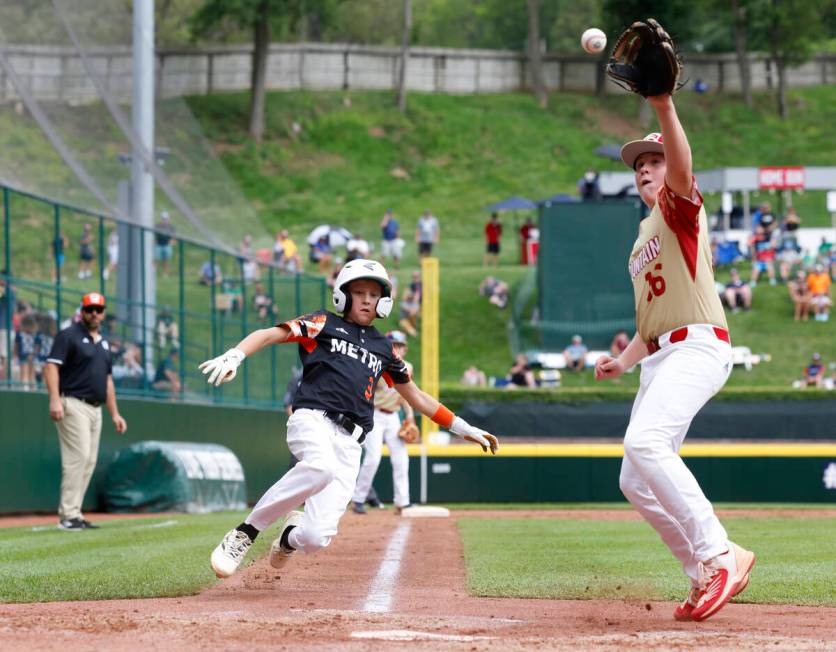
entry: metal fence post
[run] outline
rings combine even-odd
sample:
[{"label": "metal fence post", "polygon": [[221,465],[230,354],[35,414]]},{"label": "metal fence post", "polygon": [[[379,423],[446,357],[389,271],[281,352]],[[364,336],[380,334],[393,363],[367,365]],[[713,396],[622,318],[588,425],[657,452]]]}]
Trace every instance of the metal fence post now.
[{"label": "metal fence post", "polygon": [[103,295],[105,295],[105,281],[104,277],[105,263],[104,251],[105,247],[104,230],[104,218],[99,215],[99,245],[98,249],[99,269],[99,292]]},{"label": "metal fence post", "polygon": [[[54,229],[53,252],[56,274],[55,292],[56,304],[56,318],[59,329],[62,321],[62,263],[61,256],[64,255],[63,246],[63,240],[61,237],[61,228],[60,205],[54,204]],[[62,252],[59,255],[59,246]]]},{"label": "metal fence post", "polygon": [[6,365],[5,374],[7,383],[11,385],[12,375],[12,319],[13,307],[11,299],[11,281],[12,277],[11,268],[10,219],[10,202],[9,189],[3,186],[4,232],[4,267],[2,273],[5,283],[5,290],[3,300],[6,309],[5,322],[0,327],[6,332],[5,353]]},{"label": "metal fence post", "polygon": [[[247,303],[246,282],[244,270],[245,259],[243,257],[239,259],[240,282],[241,286],[240,303],[239,307],[241,311],[241,335],[242,339],[246,337],[247,333]],[[243,378],[243,397],[245,404],[249,400],[249,364],[245,364]]]},{"label": "metal fence post", "polygon": [[[217,343],[216,320],[216,282],[217,280],[215,272],[215,253],[214,249],[210,249],[210,302],[211,300],[210,312],[212,352],[211,356],[215,356],[218,349]],[[214,398],[217,397],[219,387],[213,385],[212,390]]]},{"label": "metal fence post", "polygon": [[[143,373],[143,390],[147,390],[149,385],[147,371],[150,354],[147,339],[146,308],[145,300],[146,294],[146,275],[141,272],[141,316]],[[146,262],[145,239],[145,229],[141,227],[136,227],[139,229],[140,241],[140,269],[144,271]],[[153,360],[151,366],[153,368]]]},{"label": "metal fence post", "polygon": [[186,330],[185,321],[185,299],[184,276],[185,267],[184,264],[184,241],[181,239],[177,241],[179,261],[178,260],[179,286],[179,318],[180,324],[178,332],[179,335],[178,348],[180,352],[180,366],[179,370],[180,380],[180,393],[182,398],[185,387],[185,370],[186,366],[185,353]]},{"label": "metal fence post", "polygon": [[295,274],[295,308],[296,316],[300,316],[302,314],[301,301],[301,274],[297,272]]},{"label": "metal fence post", "polygon": [[[271,400],[275,403],[277,394],[276,389],[276,346],[270,346],[270,361],[271,395]],[[269,272],[268,281],[269,293],[271,300],[271,308],[269,316],[271,322],[275,322],[272,310],[277,305],[275,297],[274,286],[274,269],[272,266],[268,268]]]}]

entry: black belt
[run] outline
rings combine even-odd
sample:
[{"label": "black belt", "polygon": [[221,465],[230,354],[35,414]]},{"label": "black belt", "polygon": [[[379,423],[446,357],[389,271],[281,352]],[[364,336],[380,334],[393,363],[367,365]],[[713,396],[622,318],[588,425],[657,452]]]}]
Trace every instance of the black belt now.
[{"label": "black belt", "polygon": [[338,412],[329,411],[325,411],[324,414],[327,418],[343,429],[347,435],[353,438],[359,445],[364,442],[366,434],[365,430],[351,419],[343,414]]},{"label": "black belt", "polygon": [[83,397],[76,396],[63,394],[62,396],[66,396],[74,398],[92,406],[97,407],[101,406],[102,402],[96,400]]}]

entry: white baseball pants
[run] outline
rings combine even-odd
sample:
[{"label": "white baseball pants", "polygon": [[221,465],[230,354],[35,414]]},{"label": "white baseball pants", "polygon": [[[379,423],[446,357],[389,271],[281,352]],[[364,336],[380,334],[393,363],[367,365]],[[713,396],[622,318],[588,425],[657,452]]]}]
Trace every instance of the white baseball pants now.
[{"label": "white baseball pants", "polygon": [[404,507],[410,504],[409,493],[409,459],[406,444],[397,436],[401,423],[398,413],[389,413],[378,410],[374,410],[374,426],[364,442],[365,456],[358,476],[353,498],[354,502],[365,502],[381,460],[383,441],[388,446],[390,453],[390,461],[392,466],[394,493],[394,504],[398,507]]},{"label": "white baseball pants", "polygon": [[660,350],[642,360],[641,379],[624,442],[624,456],[620,478],[620,487],[625,496],[654,528],[682,565],[686,574],[695,581],[699,576],[699,562],[704,562],[727,550],[728,537],[697,481],[678,453],[693,418],[705,403],[725,384],[732,368],[730,344],[716,337],[710,325],[689,325],[686,340],[670,345],[668,333],[659,338]]},{"label": "white baseball pants", "polygon": [[337,533],[339,521],[353,492],[361,458],[361,446],[341,428],[325,417],[322,410],[298,409],[289,418],[287,424],[287,440],[290,451],[299,462],[291,469],[263,495],[245,521],[262,531],[303,503],[305,507],[303,522],[290,533],[289,544],[304,553],[311,553],[327,546]]}]

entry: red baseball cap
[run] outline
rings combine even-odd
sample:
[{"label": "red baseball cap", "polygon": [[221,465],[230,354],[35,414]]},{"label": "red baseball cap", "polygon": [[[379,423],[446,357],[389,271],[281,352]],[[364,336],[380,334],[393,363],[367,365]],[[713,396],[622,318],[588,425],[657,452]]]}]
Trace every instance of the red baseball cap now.
[{"label": "red baseball cap", "polygon": [[106,307],[106,301],[105,296],[101,294],[96,292],[92,292],[84,295],[82,299],[81,304],[82,308],[90,306],[95,306]]},{"label": "red baseball cap", "polygon": [[642,139],[628,142],[621,148],[621,157],[624,163],[632,169],[635,169],[635,164],[637,159],[641,154],[654,152],[657,153],[664,153],[663,138],[661,133],[655,132],[649,134]]}]

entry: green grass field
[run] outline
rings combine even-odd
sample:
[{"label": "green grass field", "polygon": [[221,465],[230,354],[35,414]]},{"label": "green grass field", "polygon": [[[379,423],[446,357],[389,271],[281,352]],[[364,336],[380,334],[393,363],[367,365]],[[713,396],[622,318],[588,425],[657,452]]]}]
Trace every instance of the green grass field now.
[{"label": "green grass field", "polygon": [[[678,564],[650,526],[642,522],[536,519],[489,519],[461,518],[459,527],[464,543],[469,592],[478,596],[577,599],[605,598],[612,599],[681,600],[688,591],[688,583]],[[737,600],[744,602],[836,606],[836,588],[832,582],[836,566],[831,550],[836,531],[834,519],[810,518],[763,518],[725,517],[724,523],[732,539],[757,553],[758,561],[752,573],[750,586]]]},{"label": "green grass field", "polygon": [[[101,521],[101,530],[73,533],[56,530],[55,526],[0,528],[0,603],[182,596],[198,593],[217,581],[208,566],[208,555],[226,531],[245,515],[242,511],[204,515],[176,515],[154,518]],[[564,598],[680,599],[687,587],[678,566],[646,523],[571,519],[516,519],[478,518],[464,515],[458,521],[464,545],[470,593],[478,596]],[[806,517],[797,518],[728,516],[723,519],[732,538],[755,551],[759,560],[743,601],[836,606],[836,588],[831,581],[836,571],[836,562],[830,552],[836,532],[836,520]],[[449,505],[455,509],[619,508],[629,509],[626,503],[598,504],[500,505]],[[258,539],[249,560],[265,554],[274,535],[271,530]],[[822,505],[756,505],[724,506],[765,509],[788,507],[802,512]]]},{"label": "green grass field", "polygon": [[[54,525],[0,529],[0,602],[95,600],[191,595],[200,592],[216,580],[208,561],[211,551],[225,533],[245,517],[246,512],[226,512],[206,515],[176,515],[157,518],[100,521],[101,529],[81,532],[66,532],[57,529]],[[270,531],[255,542],[254,555],[265,554],[272,540]]]}]

